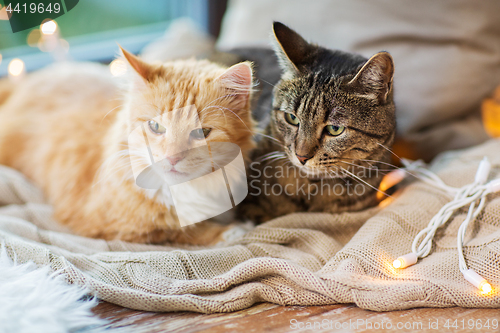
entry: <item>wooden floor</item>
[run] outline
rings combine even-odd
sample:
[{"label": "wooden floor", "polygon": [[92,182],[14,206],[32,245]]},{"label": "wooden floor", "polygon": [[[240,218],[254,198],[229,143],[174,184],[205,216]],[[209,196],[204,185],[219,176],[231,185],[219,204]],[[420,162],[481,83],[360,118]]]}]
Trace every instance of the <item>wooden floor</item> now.
[{"label": "wooden floor", "polygon": [[170,313],[159,313],[135,311],[117,306],[103,301],[94,310],[95,314],[110,321],[108,327],[112,333],[127,332],[141,333],[168,332],[242,332],[246,333],[261,332],[292,332],[296,331],[307,332],[393,332],[500,332],[500,310],[494,309],[471,309],[457,308],[435,309],[425,308],[388,312],[374,312],[360,309],[353,305],[340,305],[301,307],[297,306],[282,306],[266,303],[259,304],[248,309],[228,314],[202,314],[186,312]]}]

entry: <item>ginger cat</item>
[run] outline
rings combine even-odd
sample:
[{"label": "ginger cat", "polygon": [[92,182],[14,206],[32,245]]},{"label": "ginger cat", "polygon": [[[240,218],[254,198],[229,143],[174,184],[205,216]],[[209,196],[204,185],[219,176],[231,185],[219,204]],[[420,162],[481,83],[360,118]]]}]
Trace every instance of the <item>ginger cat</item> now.
[{"label": "ginger cat", "polygon": [[[205,60],[178,60],[161,64],[147,63],[122,49],[124,57],[129,63],[127,82],[129,86],[122,94],[106,67],[94,64],[65,64],[53,66],[32,74],[10,88],[0,101],[0,163],[14,168],[22,172],[43,190],[50,203],[54,206],[54,217],[80,235],[110,240],[117,239],[134,242],[162,243],[169,242],[202,245],[214,244],[222,240],[223,233],[232,227],[208,221],[193,224],[182,228],[179,224],[168,187],[159,185],[152,189],[141,188],[136,182],[133,169],[148,164],[148,156],[163,160],[161,177],[173,179],[178,183],[208,172],[207,163],[195,148],[222,142],[230,142],[240,147],[244,158],[254,145],[252,138],[253,125],[250,109],[252,70],[250,63],[245,62],[226,68]],[[192,201],[192,210],[195,215],[202,205],[192,193],[219,192],[217,186],[209,182],[190,188],[183,198]],[[130,147],[129,143],[138,141],[143,134],[149,139],[149,147]],[[192,116],[200,123],[192,128],[183,124]],[[185,136],[181,145],[179,136]]]}]

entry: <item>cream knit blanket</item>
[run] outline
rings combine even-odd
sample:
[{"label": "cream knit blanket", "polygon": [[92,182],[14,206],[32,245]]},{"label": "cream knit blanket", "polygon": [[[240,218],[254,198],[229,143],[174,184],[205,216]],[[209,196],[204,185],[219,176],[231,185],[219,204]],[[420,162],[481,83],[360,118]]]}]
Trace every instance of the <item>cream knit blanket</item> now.
[{"label": "cream knit blanket", "polygon": [[[461,210],[437,233],[431,254],[406,270],[396,271],[391,265],[394,258],[410,252],[413,238],[451,198],[438,189],[420,182],[411,183],[388,207],[364,212],[338,214],[304,213],[285,216],[261,225],[235,241],[212,248],[181,248],[174,245],[158,246],[92,239],[72,235],[51,218],[51,207],[45,203],[40,192],[19,173],[6,167],[0,167],[0,245],[5,246],[10,257],[16,256],[19,263],[32,260],[40,266],[50,265],[51,269],[65,275],[69,282],[85,285],[100,299],[134,309],[153,311],[192,311],[206,313],[237,311],[258,302],[271,302],[284,305],[320,305],[338,303],[355,303],[361,308],[382,311],[422,307],[500,307],[500,195],[490,195],[485,209],[469,227],[464,252],[468,265],[491,283],[494,289],[491,295],[483,296],[465,280],[459,270],[456,243],[457,231],[466,214]],[[480,160],[486,155],[493,165],[490,179],[500,176],[500,140],[492,140],[482,145],[465,151],[453,152],[442,155],[434,162],[432,168],[447,184],[458,187],[472,182]]]}]

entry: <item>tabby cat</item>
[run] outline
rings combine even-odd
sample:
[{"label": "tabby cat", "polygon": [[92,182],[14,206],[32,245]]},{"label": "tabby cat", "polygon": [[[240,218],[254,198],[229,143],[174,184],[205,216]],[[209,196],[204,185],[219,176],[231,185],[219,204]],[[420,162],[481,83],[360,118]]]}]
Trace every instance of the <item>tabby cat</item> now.
[{"label": "tabby cat", "polygon": [[[79,235],[98,238],[157,243],[167,241],[192,244],[212,244],[222,240],[224,232],[233,227],[207,221],[180,228],[168,186],[155,183],[155,188],[144,188],[137,185],[134,171],[151,165],[150,157],[163,161],[160,177],[182,183],[213,170],[209,157],[200,155],[199,147],[208,144],[211,156],[217,153],[215,143],[228,142],[238,145],[245,157],[254,146],[251,114],[249,108],[253,81],[251,63],[245,62],[226,68],[206,60],[178,60],[160,64],[150,64],[123,50],[124,57],[129,64],[129,87],[121,97],[117,86],[106,67],[95,64],[64,64],[51,67],[29,75],[9,90],[9,96],[3,95],[0,107],[0,163],[18,169],[44,190],[47,199],[54,207],[54,217]],[[204,184],[184,188],[183,198],[191,202],[192,215],[209,208],[203,201],[203,193],[212,194],[227,190],[226,183],[215,183],[208,179]],[[131,146],[135,142],[141,142],[146,136],[149,146]]]},{"label": "tabby cat", "polygon": [[260,141],[253,155],[249,175],[249,196],[239,210],[244,216],[258,222],[294,212],[326,212],[335,213],[360,210],[377,204],[376,194],[381,178],[384,164],[390,162],[390,151],[395,135],[395,109],[392,93],[394,66],[392,58],[387,52],[380,52],[368,59],[358,55],[324,48],[307,42],[297,33],[279,22],[275,22],[273,27],[275,39],[274,48],[283,72],[281,79],[274,88],[271,119],[265,131],[266,137]]}]

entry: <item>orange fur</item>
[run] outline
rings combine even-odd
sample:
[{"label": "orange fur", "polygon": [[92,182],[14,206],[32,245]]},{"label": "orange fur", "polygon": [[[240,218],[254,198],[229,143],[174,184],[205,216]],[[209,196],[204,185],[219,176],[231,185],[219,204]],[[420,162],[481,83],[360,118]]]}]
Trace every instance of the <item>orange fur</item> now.
[{"label": "orange fur", "polygon": [[[121,97],[119,90],[105,67],[93,64],[67,64],[53,67],[31,74],[12,91],[0,107],[0,163],[20,170],[43,189],[54,210],[54,217],[80,235],[109,239],[155,243],[167,241],[196,244],[211,244],[220,240],[220,236],[228,227],[209,222],[202,222],[183,228],[176,223],[175,211],[136,185],[132,176],[129,157],[118,153],[127,148],[127,137],[134,126],[172,110],[194,104],[203,125],[218,128],[205,140],[234,142],[241,148],[244,155],[253,147],[251,114],[249,108],[250,90],[234,94],[236,87],[230,87],[229,82],[238,83],[239,77],[226,68],[207,61],[180,60],[162,64],[147,64],[124,51],[125,56],[135,71],[131,77],[131,88]],[[103,171],[103,166],[112,164],[109,172]],[[157,149],[163,147],[160,139]]]}]

